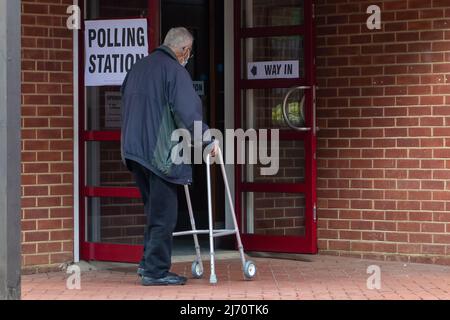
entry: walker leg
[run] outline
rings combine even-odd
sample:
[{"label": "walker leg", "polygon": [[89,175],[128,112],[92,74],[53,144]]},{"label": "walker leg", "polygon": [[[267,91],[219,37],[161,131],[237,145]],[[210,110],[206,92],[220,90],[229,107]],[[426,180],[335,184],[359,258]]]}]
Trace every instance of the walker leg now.
[{"label": "walker leg", "polygon": [[[192,230],[193,231],[197,231],[194,215],[192,205],[189,189],[189,188],[186,184],[184,187],[185,191],[188,208],[190,219]],[[197,233],[193,235],[196,253],[196,260],[200,266],[200,270],[203,274],[203,265],[201,256],[201,252]]]},{"label": "walker leg", "polygon": [[228,180],[226,173],[223,157],[222,151],[219,149],[219,160],[221,168],[228,199],[229,203],[232,213],[233,220],[235,232],[236,232],[236,237],[239,250],[242,264],[244,270],[246,267],[246,263],[247,263],[241,238],[235,211]]},{"label": "walker leg", "polygon": [[215,263],[214,240],[214,232],[212,206],[211,186],[210,165],[210,155],[208,155],[206,159],[207,173],[207,187],[208,207],[209,229],[211,264],[211,268],[210,283],[213,284],[217,284],[217,277],[215,271]]}]

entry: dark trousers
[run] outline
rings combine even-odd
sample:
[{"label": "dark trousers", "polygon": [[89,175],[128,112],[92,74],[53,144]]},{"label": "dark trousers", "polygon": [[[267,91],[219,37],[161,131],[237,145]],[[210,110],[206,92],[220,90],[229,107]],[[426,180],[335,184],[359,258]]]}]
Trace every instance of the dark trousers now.
[{"label": "dark trousers", "polygon": [[177,185],[170,183],[159,177],[143,166],[133,161],[128,161],[128,165],[132,172],[141,193],[147,218],[147,222],[144,239],[144,253],[139,266],[145,270],[145,276],[155,278],[161,278],[166,276],[171,267],[171,262],[173,239],[173,233],[176,227],[178,214]]}]

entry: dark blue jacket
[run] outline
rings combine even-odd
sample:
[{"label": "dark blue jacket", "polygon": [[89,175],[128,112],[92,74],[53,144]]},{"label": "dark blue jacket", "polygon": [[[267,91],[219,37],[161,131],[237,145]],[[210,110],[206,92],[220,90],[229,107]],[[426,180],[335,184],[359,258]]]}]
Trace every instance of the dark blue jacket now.
[{"label": "dark blue jacket", "polygon": [[[136,63],[126,77],[122,87],[122,157],[124,161],[132,160],[140,164],[167,181],[176,184],[184,185],[192,183],[192,166],[186,164],[174,165],[171,158],[172,149],[179,143],[171,141],[173,131],[180,128],[189,130],[193,139],[195,121],[202,121],[202,103],[193,86],[192,80],[187,70],[181,66],[172,50],[165,46],[161,46],[150,55]],[[207,130],[207,126],[203,124],[203,132]]]}]

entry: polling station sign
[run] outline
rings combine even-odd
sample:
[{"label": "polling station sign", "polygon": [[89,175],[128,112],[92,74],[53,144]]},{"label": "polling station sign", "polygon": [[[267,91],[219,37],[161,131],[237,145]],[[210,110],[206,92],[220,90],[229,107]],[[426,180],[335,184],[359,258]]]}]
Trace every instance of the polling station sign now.
[{"label": "polling station sign", "polygon": [[276,61],[254,62],[248,63],[247,72],[249,80],[272,79],[286,79],[299,78],[299,61]]},{"label": "polling station sign", "polygon": [[105,20],[85,21],[85,86],[121,86],[127,73],[137,61],[148,55],[148,31],[146,19],[124,19],[122,20]]},{"label": "polling station sign", "polygon": [[203,81],[193,81],[193,85],[196,92],[199,96],[204,96],[205,94],[205,82]]}]

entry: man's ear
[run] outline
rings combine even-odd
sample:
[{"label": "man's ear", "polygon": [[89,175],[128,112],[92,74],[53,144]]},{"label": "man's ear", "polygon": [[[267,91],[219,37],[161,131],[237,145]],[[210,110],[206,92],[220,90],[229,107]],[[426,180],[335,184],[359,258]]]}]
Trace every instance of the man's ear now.
[{"label": "man's ear", "polygon": [[178,51],[179,52],[175,54],[177,59],[180,64],[183,59],[183,53]]},{"label": "man's ear", "polygon": [[185,47],[183,51],[183,58],[184,58],[188,55],[189,49],[188,47]]}]

